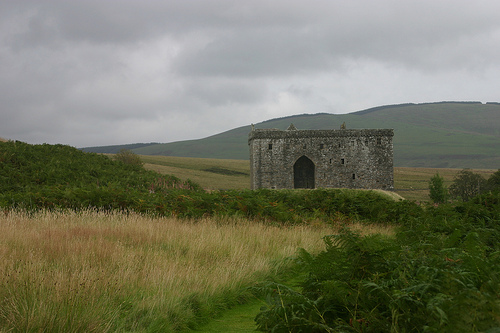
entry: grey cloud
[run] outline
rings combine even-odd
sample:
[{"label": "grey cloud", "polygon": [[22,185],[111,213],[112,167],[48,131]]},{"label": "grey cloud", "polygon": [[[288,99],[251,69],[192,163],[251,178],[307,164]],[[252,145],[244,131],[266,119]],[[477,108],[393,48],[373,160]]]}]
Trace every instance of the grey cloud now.
[{"label": "grey cloud", "polygon": [[467,1],[463,0],[419,1],[383,0],[377,1],[219,0],[166,1],[108,0],[22,0],[0,2],[0,136],[36,142],[61,142],[79,146],[124,143],[136,141],[171,141],[209,135],[251,122],[256,122],[297,112],[348,112],[381,104],[446,100],[499,100],[496,88],[500,83],[500,22],[497,18],[500,4],[493,0]]},{"label": "grey cloud", "polygon": [[266,90],[264,86],[251,82],[240,80],[210,78],[208,79],[189,80],[185,85],[185,92],[187,100],[193,98],[212,107],[221,105],[242,104],[250,105],[262,102],[266,96]]},{"label": "grey cloud", "polygon": [[334,66],[344,57],[365,57],[383,60],[389,59],[415,66],[428,64],[424,55],[434,56],[432,50],[447,48],[441,54],[445,60],[441,64],[448,64],[454,51],[453,44],[467,36],[473,37],[495,31],[498,26],[494,2],[444,1],[437,2],[429,1],[410,2],[385,0],[372,4],[365,2],[342,2],[320,1],[313,4],[300,1],[255,1],[243,3],[239,1],[105,1],[58,1],[38,2],[29,19],[24,37],[26,43],[32,45],[53,39],[61,38],[73,43],[79,42],[98,43],[131,43],[167,34],[183,40],[190,33],[203,34],[211,41],[199,49],[186,49],[178,63],[180,74],[203,75],[285,75],[290,71],[303,71],[320,70],[327,66]]},{"label": "grey cloud", "polygon": [[[345,58],[370,59],[385,62],[395,62],[405,66],[434,70],[439,67],[448,68],[462,65],[469,60],[457,56],[457,54],[479,56],[471,49],[464,49],[460,42],[464,39],[473,42],[495,33],[500,27],[490,3],[453,2],[426,2],[382,1],[372,5],[362,2],[338,2],[329,6],[322,3],[313,7],[317,17],[313,19],[308,11],[303,15],[304,20],[297,20],[297,25],[289,26],[290,22],[268,21],[260,22],[258,12],[252,13],[253,25],[248,24],[248,18],[245,24],[235,30],[225,31],[214,31],[210,36],[213,40],[197,50],[189,50],[180,57],[178,65],[180,74],[208,76],[214,75],[239,76],[243,75],[259,76],[289,75],[343,68]],[[496,61],[496,54],[486,53],[480,54],[483,62]],[[289,7],[286,3],[280,3],[285,13]],[[498,40],[491,40],[492,45]]]},{"label": "grey cloud", "polygon": [[256,29],[250,32],[241,32],[224,36],[209,44],[204,48],[189,54],[180,54],[178,62],[178,73],[183,75],[220,76],[236,77],[241,76],[257,77],[261,76],[290,75],[311,70],[316,71],[322,68],[330,62],[329,57],[321,50],[317,50],[314,46],[314,36],[310,38],[306,36],[299,38],[296,31],[285,32],[280,29],[274,30]]}]

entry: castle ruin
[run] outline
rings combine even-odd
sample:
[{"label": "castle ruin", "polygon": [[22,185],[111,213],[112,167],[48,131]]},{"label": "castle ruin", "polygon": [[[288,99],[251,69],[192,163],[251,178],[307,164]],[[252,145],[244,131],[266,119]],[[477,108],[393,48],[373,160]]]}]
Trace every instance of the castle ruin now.
[{"label": "castle ruin", "polygon": [[346,129],[344,124],[340,130],[297,130],[293,124],[287,130],[269,129],[255,129],[253,125],[249,136],[251,185],[252,189],[266,188],[270,189],[319,188],[340,188],[393,190],[393,129]]}]

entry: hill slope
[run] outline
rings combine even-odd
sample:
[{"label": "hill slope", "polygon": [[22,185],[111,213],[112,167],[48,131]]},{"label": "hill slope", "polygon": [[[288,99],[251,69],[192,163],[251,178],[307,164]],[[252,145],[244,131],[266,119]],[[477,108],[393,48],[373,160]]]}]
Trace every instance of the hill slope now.
[{"label": "hill slope", "polygon": [[111,187],[125,191],[131,188],[141,190],[148,193],[149,185],[156,179],[157,175],[138,166],[115,161],[106,156],[95,154],[88,154],[69,146],[44,144],[40,145],[32,145],[18,141],[0,142],[0,194],[9,193],[17,193],[42,192],[46,190],[56,192],[62,192],[66,190]]},{"label": "hill slope", "polygon": [[[395,132],[394,142],[395,166],[405,167],[472,168],[497,169],[500,165],[500,103],[460,102],[441,102],[437,103],[391,105],[373,108],[353,113],[340,115],[330,114],[299,115],[275,119],[256,124],[256,128],[271,128],[286,129],[292,122],[299,129],[337,129],[344,121],[348,128],[393,128]],[[84,151],[112,153],[127,147],[137,154],[230,159],[248,159],[248,151],[247,138],[252,126],[248,125],[202,139],[160,144],[144,144],[135,147],[125,146],[83,148]]]}]

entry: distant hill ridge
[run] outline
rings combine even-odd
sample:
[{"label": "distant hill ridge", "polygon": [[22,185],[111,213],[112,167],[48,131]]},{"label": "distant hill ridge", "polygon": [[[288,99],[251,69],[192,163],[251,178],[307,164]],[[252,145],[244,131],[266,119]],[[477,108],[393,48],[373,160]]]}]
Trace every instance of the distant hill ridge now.
[{"label": "distant hill ridge", "polygon": [[[412,103],[380,106],[347,114],[332,114],[324,113],[296,115],[273,119],[256,124],[255,128],[270,128],[287,129],[291,122],[299,129],[338,129],[343,122],[349,128],[359,129],[366,128],[393,128],[395,132],[394,142],[395,166],[446,168],[500,169],[500,103],[494,102],[483,103],[472,101],[470,102],[441,102],[416,104]],[[115,153],[124,148],[143,155],[154,155],[230,159],[249,159],[247,139],[252,126],[247,125],[202,139],[167,143],[149,143],[81,148],[85,151],[103,153]]]}]

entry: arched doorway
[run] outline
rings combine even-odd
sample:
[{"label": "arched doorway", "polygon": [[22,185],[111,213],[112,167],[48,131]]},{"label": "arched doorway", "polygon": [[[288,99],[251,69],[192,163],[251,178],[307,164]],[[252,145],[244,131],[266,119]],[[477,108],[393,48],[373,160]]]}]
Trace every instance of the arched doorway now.
[{"label": "arched doorway", "polygon": [[306,156],[302,156],[295,162],[294,167],[294,188],[311,188],[311,189],[315,188],[315,166],[313,162],[308,158]]}]

